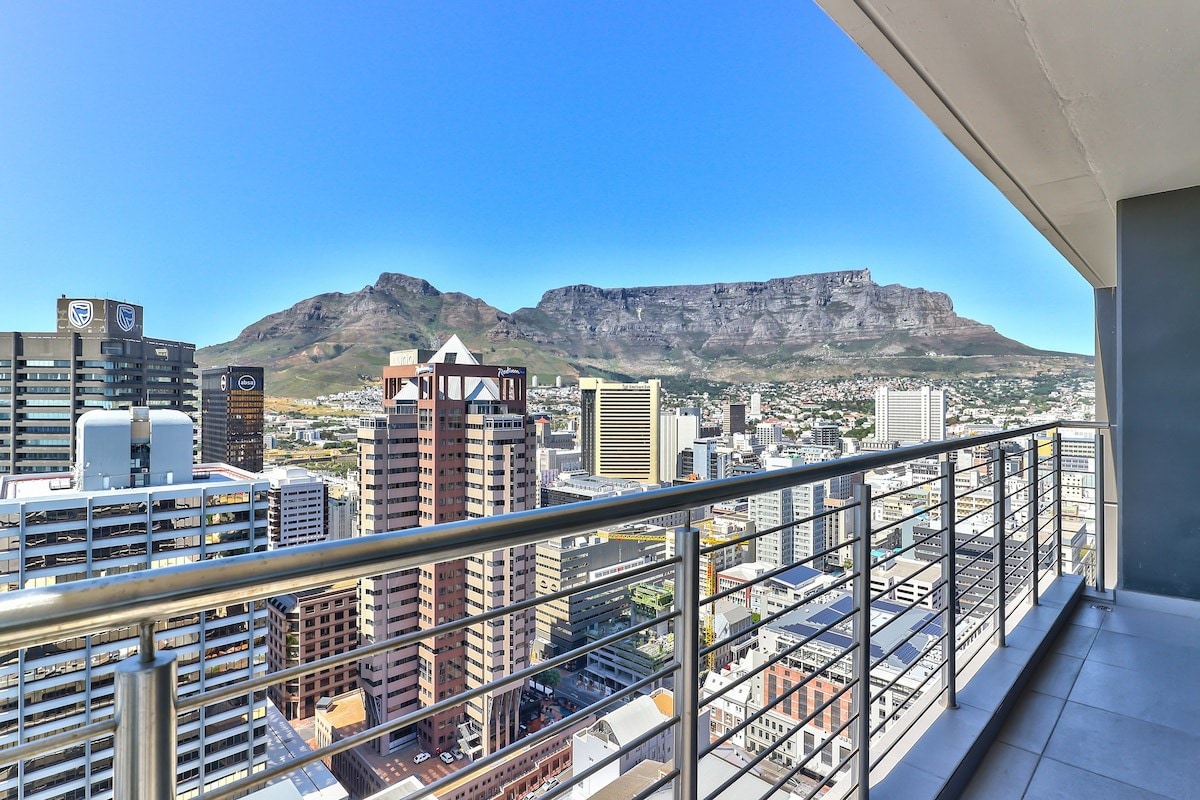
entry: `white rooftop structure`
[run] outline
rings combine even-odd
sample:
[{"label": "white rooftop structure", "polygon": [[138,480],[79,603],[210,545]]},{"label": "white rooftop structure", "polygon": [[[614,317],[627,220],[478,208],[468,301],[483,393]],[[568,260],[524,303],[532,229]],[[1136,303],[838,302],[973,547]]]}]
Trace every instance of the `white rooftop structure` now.
[{"label": "white rooftop structure", "polygon": [[450,363],[476,365],[481,363],[470,351],[458,335],[454,333],[430,359],[428,363]]}]

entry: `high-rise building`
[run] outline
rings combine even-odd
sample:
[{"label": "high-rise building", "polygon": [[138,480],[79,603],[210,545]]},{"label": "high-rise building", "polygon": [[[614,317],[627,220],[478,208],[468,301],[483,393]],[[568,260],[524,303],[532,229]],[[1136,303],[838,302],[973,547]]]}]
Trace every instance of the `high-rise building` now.
[{"label": "high-rise building", "polygon": [[[426,360],[411,354],[395,354],[383,374],[385,415],[364,419],[359,427],[361,487],[360,526],[363,535],[523,510],[534,506],[534,426],[526,415],[526,375],[524,367],[485,365],[455,336]],[[528,666],[535,614],[529,609],[359,661],[368,718],[374,723],[397,718]],[[367,644],[514,603],[532,596],[535,558],[533,545],[485,553],[361,580],[360,611],[361,642]],[[415,738],[429,751],[459,748],[477,758],[515,741],[519,734],[520,681],[498,688],[379,740],[384,752]]]},{"label": "high-rise building", "polygon": [[[268,664],[271,673],[353,650],[357,645],[358,581],[351,580],[325,587],[270,598],[267,603],[269,613]],[[352,662],[329,667],[273,684],[268,689],[268,695],[288,720],[311,718],[316,712],[316,704],[321,697],[339,695],[356,688],[358,684],[357,664]]]},{"label": "high-rise building", "polygon": [[67,472],[77,460],[73,431],[80,414],[93,409],[125,409],[137,406],[195,412],[195,345],[143,336],[143,307],[111,299],[70,299],[64,296],[57,301],[57,328],[51,332],[0,332],[0,474]]},{"label": "high-rise building", "polygon": [[693,442],[700,438],[700,429],[702,420],[699,408],[680,408],[671,413],[660,413],[659,481],[667,484],[690,473],[682,471],[681,455],[686,451],[690,451]]},{"label": "high-rise building", "polygon": [[262,367],[227,366],[203,370],[201,380],[201,461],[216,463],[227,463],[252,472],[259,472],[263,470],[264,384],[264,372]]},{"label": "high-rise building", "polygon": [[822,447],[828,447],[837,448],[840,453],[842,443],[841,440],[841,434],[839,426],[833,423],[822,421],[813,426],[812,431],[812,440],[814,445]]},{"label": "high-rise building", "polygon": [[724,444],[722,439],[711,438],[695,440],[691,447],[692,465],[690,474],[694,474],[701,480],[714,480],[728,477],[732,475],[732,450]]},{"label": "high-rise building", "polygon": [[772,418],[756,424],[755,434],[758,444],[767,447],[774,445],[780,445],[783,441],[783,425],[779,420]]},{"label": "high-rise building", "polygon": [[328,537],[330,512],[328,485],[311,472],[299,467],[278,467],[266,473],[265,477],[269,482],[269,540],[271,549],[323,541]]},{"label": "high-rise building", "polygon": [[[776,564],[780,566],[808,558],[825,549],[825,518],[808,519],[824,511],[825,483],[815,483],[754,495],[749,498],[749,514],[758,531],[771,531],[758,537],[756,545],[756,559]],[[763,458],[763,467],[767,470],[788,468],[801,465],[804,461],[798,457],[770,457]],[[823,565],[809,564],[819,570]]]},{"label": "high-rise building", "polygon": [[659,435],[661,382],[655,379],[640,383],[620,383],[592,378],[580,378],[581,410],[581,446],[584,469],[591,474],[607,477],[624,478],[646,482],[659,481]]},{"label": "high-rise building", "polygon": [[[89,578],[251,553],[267,547],[267,483],[259,477],[226,465],[203,465],[193,478],[191,418],[180,411],[139,407],[128,410],[94,410],[79,417],[77,468],[73,474],[0,476],[0,592],[56,585]],[[6,655],[0,665],[0,751],[110,716],[116,664],[138,652],[138,629],[124,628]],[[158,647],[176,654],[180,695],[262,675],[266,668],[267,611],[262,601],[235,604],[160,622],[154,627]],[[222,700],[221,708],[189,711],[179,717],[178,794],[183,798],[263,768],[267,760],[266,692],[258,691]],[[87,742],[0,772],[0,797],[28,799],[112,797],[112,737]]]},{"label": "high-rise building", "polygon": [[[663,559],[665,554],[664,536],[640,536],[635,532],[620,534],[618,539],[599,535],[581,535],[553,539],[536,546],[537,592],[545,595],[583,585],[615,573]],[[584,647],[586,641],[586,631],[591,626],[614,621],[629,610],[629,588],[618,583],[584,590],[567,597],[538,605],[536,612],[537,637],[544,657],[559,655]]]},{"label": "high-rise building", "polygon": [[877,388],[875,395],[875,429],[874,438],[881,441],[894,440],[905,443],[940,441],[946,439],[945,414],[945,392],[927,386],[915,391],[893,390],[887,387]]},{"label": "high-rise building", "polygon": [[744,433],[746,430],[746,405],[742,403],[727,402],[723,403],[722,431],[724,435],[729,436],[736,433]]}]

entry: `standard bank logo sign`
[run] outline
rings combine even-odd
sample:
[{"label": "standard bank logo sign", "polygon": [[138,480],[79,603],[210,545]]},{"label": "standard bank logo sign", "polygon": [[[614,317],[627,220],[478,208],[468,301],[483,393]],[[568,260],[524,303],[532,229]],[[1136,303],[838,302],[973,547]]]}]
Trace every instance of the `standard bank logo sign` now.
[{"label": "standard bank logo sign", "polygon": [[83,300],[75,300],[70,303],[68,307],[68,318],[71,325],[78,328],[84,328],[93,320],[93,306],[91,301]]},{"label": "standard bank logo sign", "polygon": [[118,304],[116,310],[116,322],[123,332],[129,332],[133,329],[135,322],[135,310],[131,305],[125,304]]}]

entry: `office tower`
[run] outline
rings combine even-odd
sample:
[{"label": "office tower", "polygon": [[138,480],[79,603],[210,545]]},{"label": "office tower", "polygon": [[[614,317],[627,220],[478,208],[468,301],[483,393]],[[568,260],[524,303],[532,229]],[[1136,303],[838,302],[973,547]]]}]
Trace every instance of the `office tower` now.
[{"label": "office tower", "polygon": [[755,430],[755,434],[758,444],[767,447],[780,444],[783,440],[783,427],[781,422],[776,419],[769,419],[757,424]]},{"label": "office tower", "polygon": [[788,523],[792,522],[795,518],[792,505],[793,497],[790,488],[749,496],[748,515],[758,531],[771,531],[760,536],[755,542],[755,556],[756,560],[780,566],[790,563],[794,552],[793,529]]},{"label": "office tower", "polygon": [[[358,637],[358,581],[350,580],[329,586],[270,598],[267,602],[268,613],[268,668],[271,673],[356,649]],[[354,689],[358,684],[358,666],[353,662],[325,668],[268,687],[268,695],[288,720],[311,718],[315,714],[317,701],[324,696],[335,696]]]},{"label": "office tower", "polygon": [[195,345],[143,336],[143,307],[108,299],[69,299],[64,296],[57,301],[57,328],[52,332],[9,332],[0,334],[0,474],[67,472],[78,459],[73,433],[80,414],[93,409],[125,409],[137,406],[195,412]]},{"label": "office tower", "polygon": [[271,549],[323,541],[327,538],[329,531],[329,498],[327,484],[311,472],[299,467],[278,467],[264,474],[270,485],[268,517],[269,541]]},{"label": "office tower", "polygon": [[[627,533],[614,538],[596,535],[584,535],[556,538],[536,546],[537,592],[544,595],[579,586],[617,572],[631,569],[665,558],[664,536]],[[586,644],[586,630],[591,626],[613,621],[629,610],[629,587],[620,583],[580,591],[568,597],[538,605],[536,612],[537,639],[544,658],[577,650]]]},{"label": "office tower", "polygon": [[685,452],[689,452],[693,442],[700,438],[701,417],[699,408],[680,408],[671,413],[661,413],[659,431],[660,436],[659,455],[659,481],[667,484],[690,473],[690,469],[686,472],[682,471],[681,455]]},{"label": "office tower", "polygon": [[[793,559],[800,562],[826,549],[826,519],[822,517],[798,523],[794,526],[793,541]],[[802,520],[825,511],[825,484],[820,482],[793,487],[793,511],[796,520]],[[818,562],[807,562],[810,567],[820,570],[824,566]]]},{"label": "office tower", "polygon": [[262,367],[228,366],[203,370],[201,376],[201,460],[210,463],[227,463],[252,472],[259,472],[263,470],[264,372]]},{"label": "office tower", "polygon": [[883,441],[894,440],[905,443],[940,441],[946,439],[945,422],[945,392],[927,387],[913,391],[903,391],[880,387],[875,392],[875,430],[874,439]]},{"label": "office tower", "polygon": [[[207,465],[193,478],[191,420],[183,412],[140,407],[127,410],[95,410],[81,415],[78,424],[78,467],[75,473],[0,477],[0,527],[8,528],[8,560],[0,559],[0,592],[55,585],[77,580],[250,553],[267,547],[267,485],[264,479],[226,465]],[[114,667],[138,651],[137,628],[74,638],[50,648],[24,650],[0,661],[0,749],[22,744],[111,714]],[[160,648],[172,650],[177,657],[180,695],[248,679],[265,673],[267,621],[264,602],[232,605],[157,623],[154,634]],[[179,717],[178,792],[183,798],[266,765],[266,697],[263,690],[226,699],[220,707],[186,712]],[[112,741],[110,736],[25,763],[22,769],[0,772],[0,797],[34,799],[112,797]]]},{"label": "office tower", "polygon": [[334,486],[327,500],[328,513],[327,534],[327,540],[345,539],[357,535],[359,520],[359,503],[358,486],[354,483],[343,484],[339,483]]},{"label": "office tower", "polygon": [[[825,518],[797,522],[824,511],[825,487],[824,483],[815,483],[754,495],[749,498],[749,515],[758,531],[772,531],[761,535],[757,541],[756,559],[782,566],[811,556],[825,549]],[[800,465],[804,462],[800,458],[767,456],[763,460],[764,470],[782,469]],[[809,564],[815,569],[822,569],[822,564]]]},{"label": "office tower", "polygon": [[722,433],[727,436],[737,433],[744,433],[746,429],[746,405],[742,403],[725,402],[723,406],[722,427]]},{"label": "office tower", "polygon": [[[526,417],[526,375],[523,367],[485,365],[455,336],[426,360],[418,352],[395,353],[383,376],[385,414],[362,420],[359,431],[362,534],[496,515],[534,507],[534,425]],[[366,698],[368,719],[374,723],[397,718],[528,666],[535,614],[529,610],[360,661],[361,682]],[[525,546],[442,562],[361,581],[360,610],[361,643],[366,644],[524,600],[533,593],[534,547]],[[498,688],[377,742],[384,753],[416,737],[429,752],[459,748],[475,757],[493,752],[518,738],[520,683]]]},{"label": "office tower", "polygon": [[749,413],[751,418],[761,418],[761,394],[757,392],[751,394]]},{"label": "office tower", "polygon": [[720,439],[710,438],[695,440],[691,446],[692,460],[691,474],[695,474],[700,480],[713,480],[729,477],[732,473],[732,451]]},{"label": "office tower", "polygon": [[822,447],[829,447],[836,448],[840,453],[842,444],[840,430],[839,426],[833,423],[825,422],[819,422],[812,429],[812,439],[814,445]]},{"label": "office tower", "polygon": [[592,378],[582,378],[580,382],[581,410],[581,446],[584,469],[594,475],[652,482],[659,481],[659,435],[661,382],[655,379],[640,383],[618,383]]}]

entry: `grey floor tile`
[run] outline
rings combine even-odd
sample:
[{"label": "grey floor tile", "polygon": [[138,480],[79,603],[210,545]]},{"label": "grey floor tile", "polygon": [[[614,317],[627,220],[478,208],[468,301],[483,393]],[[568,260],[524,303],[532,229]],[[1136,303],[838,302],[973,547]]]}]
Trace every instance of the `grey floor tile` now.
[{"label": "grey floor tile", "polygon": [[1051,605],[1063,605],[1068,602],[1073,595],[1076,589],[1076,584],[1069,580],[1055,580],[1048,585],[1044,583],[1047,578],[1043,577],[1042,596],[1042,602]]},{"label": "grey floor tile", "polygon": [[1164,796],[1138,787],[1118,782],[1049,758],[1042,758],[1035,771],[1024,796],[1025,800],[1078,800],[1083,797],[1089,800],[1164,800]]},{"label": "grey floor tile", "polygon": [[1116,605],[1108,615],[1102,626],[1104,630],[1166,642],[1191,642],[1200,641],[1200,619]]},{"label": "grey floor tile", "polygon": [[[1198,797],[1200,792],[1196,772],[1196,754],[1200,752],[1200,738],[1174,729],[1073,702],[1067,701],[1046,747],[1043,760],[1052,759],[1101,776],[1173,798]],[[1038,782],[1036,774],[1031,788]],[[1072,796],[1088,797],[1086,793]]]},{"label": "grey floor tile", "polygon": [[945,784],[944,780],[906,763],[900,763],[882,781],[871,787],[870,795],[873,800],[912,800],[912,798],[932,798],[937,796]]},{"label": "grey floor tile", "polygon": [[1200,662],[1200,641],[1164,641],[1105,630],[1100,630],[1088,655],[1089,659],[1112,665],[1141,671],[1167,681],[1190,679],[1195,672],[1195,665]]},{"label": "grey floor tile", "polygon": [[993,713],[1009,693],[1031,654],[1026,654],[1026,658],[1019,658],[1018,653],[1010,650],[999,651],[982,666],[965,687],[959,690],[957,698],[960,705],[969,705]]},{"label": "grey floor tile", "polygon": [[956,709],[947,711],[939,716],[936,721],[921,737],[904,757],[904,761],[940,778],[948,778],[960,764],[969,746],[981,733],[992,714],[970,706],[962,705]]},{"label": "grey floor tile", "polygon": [[1075,657],[1082,658],[1086,657],[1096,638],[1099,628],[1071,624],[1065,626],[1052,646],[1052,651]]},{"label": "grey floor tile", "polygon": [[1065,703],[1063,698],[1027,690],[1011,713],[997,737],[999,741],[1039,754],[1044,750]]},{"label": "grey floor tile", "polygon": [[1084,663],[1082,659],[1058,653],[1051,653],[1044,659],[1031,680],[1028,688],[1034,691],[1059,697],[1066,698],[1069,694],[1080,669]]},{"label": "grey floor tile", "polygon": [[1046,630],[1031,628],[1023,622],[1015,628],[1007,633],[1007,650],[1022,650],[1030,653],[1035,650],[1049,634]]},{"label": "grey floor tile", "polygon": [[1130,670],[1089,659],[1082,667],[1068,698],[1070,702],[1079,703],[1200,736],[1200,693],[1193,691],[1180,691],[1179,682],[1157,679],[1143,671]]},{"label": "grey floor tile", "polygon": [[1101,628],[1111,612],[1105,612],[1096,607],[1103,603],[1085,598],[1081,598],[1071,618],[1072,624],[1095,628]]},{"label": "grey floor tile", "polygon": [[[1032,608],[1024,615],[1019,624],[1025,626],[1039,630],[1048,630],[1055,623],[1062,612],[1060,606],[1041,605]],[[1013,629],[1011,621],[1009,629]]]},{"label": "grey floor tile", "polygon": [[1028,751],[996,741],[991,747],[967,788],[961,796],[962,800],[1020,800],[1038,764],[1038,756]]}]

